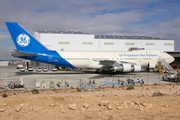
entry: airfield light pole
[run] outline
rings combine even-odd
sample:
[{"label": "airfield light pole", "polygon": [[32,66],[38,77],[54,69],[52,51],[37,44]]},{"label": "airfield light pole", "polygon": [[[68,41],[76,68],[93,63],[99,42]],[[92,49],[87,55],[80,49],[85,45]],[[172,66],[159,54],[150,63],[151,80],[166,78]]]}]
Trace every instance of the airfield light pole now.
[{"label": "airfield light pole", "polygon": [[159,75],[159,86],[160,84],[160,73]]},{"label": "airfield light pole", "polygon": [[50,90],[51,88],[51,76],[50,78]]},{"label": "airfield light pole", "polygon": [[147,86],[148,84],[148,74],[147,76]]},{"label": "airfield light pole", "polygon": [[34,79],[34,86],[36,86],[35,80],[35,76]]},{"label": "airfield light pole", "polygon": [[66,76],[65,78],[65,90],[66,88]]},{"label": "airfield light pole", "polygon": [[79,85],[80,83],[80,88],[82,88],[81,85],[81,75],[80,77],[80,81]]}]

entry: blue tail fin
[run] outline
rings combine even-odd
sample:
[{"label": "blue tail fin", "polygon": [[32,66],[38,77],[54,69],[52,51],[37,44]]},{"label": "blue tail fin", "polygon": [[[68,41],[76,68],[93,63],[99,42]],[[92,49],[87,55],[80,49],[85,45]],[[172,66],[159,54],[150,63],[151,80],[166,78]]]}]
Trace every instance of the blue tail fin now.
[{"label": "blue tail fin", "polygon": [[10,33],[14,43],[17,49],[17,50],[24,51],[48,51],[45,47],[34,38],[26,31],[17,23],[13,22],[6,22],[6,25]]}]

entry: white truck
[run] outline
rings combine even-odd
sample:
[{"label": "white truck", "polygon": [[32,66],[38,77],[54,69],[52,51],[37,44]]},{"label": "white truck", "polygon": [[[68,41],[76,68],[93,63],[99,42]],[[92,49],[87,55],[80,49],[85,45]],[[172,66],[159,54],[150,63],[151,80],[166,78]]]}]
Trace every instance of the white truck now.
[{"label": "white truck", "polygon": [[166,81],[171,81],[175,82],[176,78],[176,76],[174,72],[173,71],[168,71],[164,76],[163,74],[162,79]]}]

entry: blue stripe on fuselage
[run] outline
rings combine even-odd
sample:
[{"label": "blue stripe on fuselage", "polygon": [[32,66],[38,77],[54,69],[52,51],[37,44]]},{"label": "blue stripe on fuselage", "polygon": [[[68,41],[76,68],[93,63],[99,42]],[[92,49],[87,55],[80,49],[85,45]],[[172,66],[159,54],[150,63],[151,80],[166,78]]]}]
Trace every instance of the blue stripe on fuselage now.
[{"label": "blue stripe on fuselage", "polygon": [[36,52],[22,51],[20,52],[25,52],[35,54],[39,54],[39,56],[22,56],[18,58],[21,58],[35,61],[42,62],[50,64],[58,65],[59,66],[65,67],[76,68],[72,65],[58,54],[56,51],[45,51],[41,52],[43,51]]}]

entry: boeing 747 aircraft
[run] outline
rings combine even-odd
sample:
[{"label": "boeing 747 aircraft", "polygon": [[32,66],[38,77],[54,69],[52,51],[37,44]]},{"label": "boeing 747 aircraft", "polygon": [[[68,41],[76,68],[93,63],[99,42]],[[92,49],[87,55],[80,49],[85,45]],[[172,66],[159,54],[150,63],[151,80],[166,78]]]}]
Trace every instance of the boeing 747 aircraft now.
[{"label": "boeing 747 aircraft", "polygon": [[45,47],[38,41],[34,38],[17,23],[13,22],[6,22],[7,27],[10,33],[17,50],[9,51],[14,57],[26,59],[36,61],[52,64],[64,67],[77,68],[86,68],[95,69],[102,72],[106,72],[110,73],[115,72],[130,72],[141,71],[141,67],[148,67],[153,68],[162,60],[166,61],[168,64],[174,61],[174,58],[170,55],[161,50],[142,50],[123,52],[81,52],[73,51],[75,52],[69,51],[56,51],[50,50]]}]

